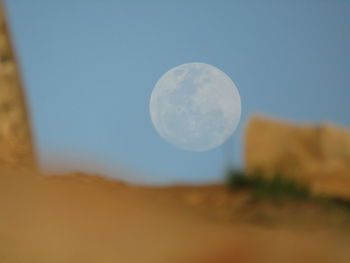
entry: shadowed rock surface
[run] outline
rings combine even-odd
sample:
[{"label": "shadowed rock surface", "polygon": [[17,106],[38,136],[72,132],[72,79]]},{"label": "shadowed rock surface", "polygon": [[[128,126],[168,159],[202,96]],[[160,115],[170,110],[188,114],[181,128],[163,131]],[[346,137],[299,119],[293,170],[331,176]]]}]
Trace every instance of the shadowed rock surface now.
[{"label": "shadowed rock surface", "polygon": [[346,129],[331,124],[311,125],[307,124],[295,125],[266,117],[258,116],[253,116],[249,122],[246,129],[246,138],[245,157],[246,167],[249,171],[260,170],[267,176],[272,176],[276,171],[289,176],[308,182],[314,192],[348,197],[350,196],[350,131]]}]

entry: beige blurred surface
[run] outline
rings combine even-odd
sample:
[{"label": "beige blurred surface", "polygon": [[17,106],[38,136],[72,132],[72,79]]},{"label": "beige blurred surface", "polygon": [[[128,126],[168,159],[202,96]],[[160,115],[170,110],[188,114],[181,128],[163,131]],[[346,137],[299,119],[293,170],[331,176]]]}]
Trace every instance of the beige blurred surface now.
[{"label": "beige blurred surface", "polygon": [[291,223],[302,214],[312,211],[313,207],[309,206],[301,207],[281,217],[279,221],[286,220],[286,224],[257,224],[234,219],[241,213],[239,208],[244,204],[244,195],[229,193],[225,187],[218,185],[197,187],[185,186],[162,188],[144,188],[107,180],[100,177],[77,174],[45,177],[25,169],[19,169],[0,167],[0,262],[12,263],[36,263],[121,262],[125,263],[132,262],[254,262],[350,262],[350,241],[348,229],[336,225],[332,226],[321,222],[320,217],[325,216],[325,212],[315,210],[309,221],[300,219],[298,224]]}]

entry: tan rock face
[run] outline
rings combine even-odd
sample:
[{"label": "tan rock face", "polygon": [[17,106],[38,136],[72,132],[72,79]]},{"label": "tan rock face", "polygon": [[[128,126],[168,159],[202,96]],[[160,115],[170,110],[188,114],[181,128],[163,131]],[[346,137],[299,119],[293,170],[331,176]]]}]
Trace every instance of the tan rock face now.
[{"label": "tan rock face", "polygon": [[23,93],[19,71],[12,48],[3,8],[0,1],[0,162],[10,164],[30,166],[34,166],[35,162],[28,115],[27,110],[24,93]]},{"label": "tan rock face", "polygon": [[267,176],[272,176],[274,172],[278,171],[286,175],[300,179],[309,182],[314,192],[350,196],[350,131],[330,124],[323,124],[318,126],[308,125],[294,125],[264,117],[255,116],[249,121],[246,131],[246,142],[245,157],[246,167],[249,171],[258,170],[262,171]]}]

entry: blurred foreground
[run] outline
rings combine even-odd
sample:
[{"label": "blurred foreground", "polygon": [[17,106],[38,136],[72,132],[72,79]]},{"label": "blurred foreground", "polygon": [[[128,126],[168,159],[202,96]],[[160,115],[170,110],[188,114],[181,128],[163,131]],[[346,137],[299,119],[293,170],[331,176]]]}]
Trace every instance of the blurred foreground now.
[{"label": "blurred foreground", "polygon": [[43,176],[31,170],[10,167],[5,165],[0,167],[0,261],[8,263],[38,263],[121,262],[125,263],[162,262],[279,262],[350,262],[350,235],[349,213],[332,213],[326,209],[310,203],[286,203],[277,205],[267,202],[254,203],[249,199],[250,193],[245,191],[231,192],[224,185],[217,185],[197,187],[185,186],[158,188],[133,186],[91,175],[77,174],[62,176]]}]

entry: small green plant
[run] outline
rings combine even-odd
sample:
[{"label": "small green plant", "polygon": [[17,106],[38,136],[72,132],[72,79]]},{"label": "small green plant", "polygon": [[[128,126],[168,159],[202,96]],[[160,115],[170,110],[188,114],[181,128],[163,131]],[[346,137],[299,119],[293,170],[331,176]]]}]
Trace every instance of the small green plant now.
[{"label": "small green plant", "polygon": [[267,201],[275,205],[279,206],[287,202],[304,202],[313,207],[318,207],[323,209],[333,215],[341,216],[336,219],[342,218],[346,223],[350,223],[350,200],[349,198],[324,195],[313,195],[311,192],[309,187],[294,180],[290,177],[285,176],[279,172],[275,172],[274,176],[268,177],[259,171],[249,173],[242,171],[236,171],[232,170],[227,173],[227,186],[233,191],[243,191],[250,194],[247,204],[255,205],[261,202]]},{"label": "small green plant", "polygon": [[280,173],[276,171],[275,175],[270,178],[264,177],[262,173],[258,171],[248,174],[241,171],[229,171],[227,178],[227,183],[229,187],[233,190],[250,190],[252,193],[254,198],[260,200],[270,200],[279,202],[285,200],[305,200],[311,197],[310,192],[308,187],[295,181],[288,177],[284,176]]}]

